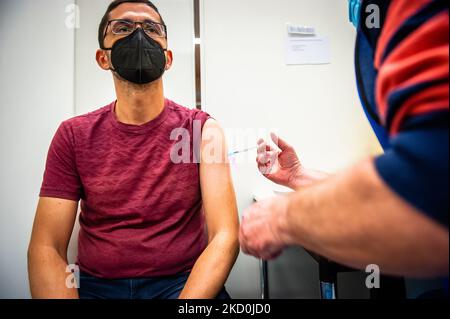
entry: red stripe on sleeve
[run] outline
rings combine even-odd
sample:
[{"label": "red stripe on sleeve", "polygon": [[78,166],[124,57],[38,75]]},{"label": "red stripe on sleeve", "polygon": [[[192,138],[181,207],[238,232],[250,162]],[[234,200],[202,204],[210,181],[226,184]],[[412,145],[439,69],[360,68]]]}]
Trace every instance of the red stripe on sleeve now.
[{"label": "red stripe on sleeve", "polygon": [[443,83],[424,90],[415,95],[408,100],[394,117],[394,119],[390,129],[390,134],[394,136],[400,132],[402,123],[406,117],[417,116],[429,113],[435,111],[444,111],[449,109],[449,92],[448,83]]},{"label": "red stripe on sleeve", "polygon": [[381,62],[381,60],[389,42],[404,22],[411,17],[416,13],[422,8],[432,2],[432,0],[392,0],[387,15],[385,24],[384,24],[382,33],[380,36],[377,46],[377,52],[375,58],[375,67],[379,69]]},{"label": "red stripe on sleeve", "polygon": [[[385,121],[389,109],[388,101],[389,97],[394,91],[427,82],[438,80],[446,80],[448,84],[449,72],[449,26],[448,13],[444,12],[423,25],[396,47],[385,61],[380,67],[377,82],[377,90],[376,95],[377,103],[381,117]],[[402,121],[406,116],[414,114],[423,107],[416,102],[411,104],[407,101],[397,112],[402,116],[396,115],[396,128],[400,127]],[[442,104],[436,103],[430,103],[425,109],[432,112],[432,106],[438,108],[442,107]],[[425,90],[429,94],[438,92],[431,90]],[[448,100],[444,104],[448,110]],[[423,92],[417,92],[411,98],[418,94]],[[447,99],[448,97],[448,86],[447,88]],[[439,91],[439,96],[443,93]],[[417,101],[422,101],[421,97]]]}]

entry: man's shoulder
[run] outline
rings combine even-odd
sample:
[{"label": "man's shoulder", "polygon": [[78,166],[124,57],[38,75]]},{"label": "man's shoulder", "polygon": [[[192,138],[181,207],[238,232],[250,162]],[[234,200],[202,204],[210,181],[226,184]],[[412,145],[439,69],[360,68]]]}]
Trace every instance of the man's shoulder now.
[{"label": "man's shoulder", "polygon": [[210,116],[209,114],[203,111],[196,108],[189,108],[181,105],[171,100],[167,99],[166,98],[167,107],[173,112],[179,115],[180,118],[185,118],[194,119],[209,118]]},{"label": "man's shoulder", "polygon": [[63,121],[62,125],[69,128],[72,128],[91,126],[104,119],[107,117],[111,110],[111,106],[115,103],[113,102],[94,111],[73,117],[67,120]]}]

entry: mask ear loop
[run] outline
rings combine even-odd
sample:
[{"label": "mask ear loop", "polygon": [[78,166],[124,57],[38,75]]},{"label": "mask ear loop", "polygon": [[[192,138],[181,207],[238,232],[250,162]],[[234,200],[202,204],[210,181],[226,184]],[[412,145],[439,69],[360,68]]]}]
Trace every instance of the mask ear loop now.
[{"label": "mask ear loop", "polygon": [[[99,48],[105,51],[112,51],[112,48],[103,48],[105,47],[101,48],[103,47]],[[112,72],[117,73],[113,66],[111,66],[113,65],[109,66],[109,70],[114,71]],[[111,65],[112,63],[112,62],[110,58],[108,56],[108,61],[109,61]]]},{"label": "mask ear loop", "polygon": [[[166,59],[165,68],[165,72],[168,71],[168,67],[167,63],[168,65],[168,60],[166,54],[165,55],[165,61]],[[164,49],[163,48],[164,52],[168,52],[168,49]]]},{"label": "mask ear loop", "polygon": [[[112,51],[112,46],[111,48],[107,48],[104,46],[104,42],[107,34],[107,31],[110,25],[110,22],[108,22],[108,25],[107,25],[103,34],[102,42],[100,44],[100,49],[104,50],[105,51]],[[111,65],[109,68],[109,69],[115,73],[117,73]],[[112,63],[110,58],[107,59]]]},{"label": "mask ear loop", "polygon": [[111,23],[110,21],[109,21],[104,31],[102,41],[100,44],[100,49],[105,50],[112,50],[112,48],[107,48],[104,46],[104,42],[107,34],[108,29]]}]

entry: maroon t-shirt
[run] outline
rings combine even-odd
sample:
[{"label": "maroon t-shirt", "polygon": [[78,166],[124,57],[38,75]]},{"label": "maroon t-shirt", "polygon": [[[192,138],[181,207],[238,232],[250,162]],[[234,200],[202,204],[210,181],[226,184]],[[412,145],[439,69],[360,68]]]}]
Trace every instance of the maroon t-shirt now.
[{"label": "maroon t-shirt", "polygon": [[[78,245],[78,264],[81,270],[97,277],[110,279],[166,276],[190,271],[207,244],[199,176],[199,165],[197,160],[198,142],[201,130],[209,115],[198,110],[187,109],[167,99],[164,111],[154,120],[141,126],[128,125],[118,121],[115,114],[115,102],[94,112],[65,121],[60,126],[50,146],[40,196],[67,199],[81,202],[80,229]],[[189,132],[190,144],[190,162],[175,164],[171,159],[171,153],[182,138],[175,139],[177,128]]]}]

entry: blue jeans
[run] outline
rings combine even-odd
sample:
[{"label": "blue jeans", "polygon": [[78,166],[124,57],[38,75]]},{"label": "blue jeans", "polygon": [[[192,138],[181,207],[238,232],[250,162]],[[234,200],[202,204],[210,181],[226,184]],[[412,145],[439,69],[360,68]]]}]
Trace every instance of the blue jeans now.
[{"label": "blue jeans", "polygon": [[[182,274],[173,276],[137,279],[118,279],[114,280],[97,278],[86,273],[80,272],[80,288],[78,289],[80,299],[168,299],[177,299],[184,288],[190,274]],[[231,299],[224,287],[216,299]]]}]

